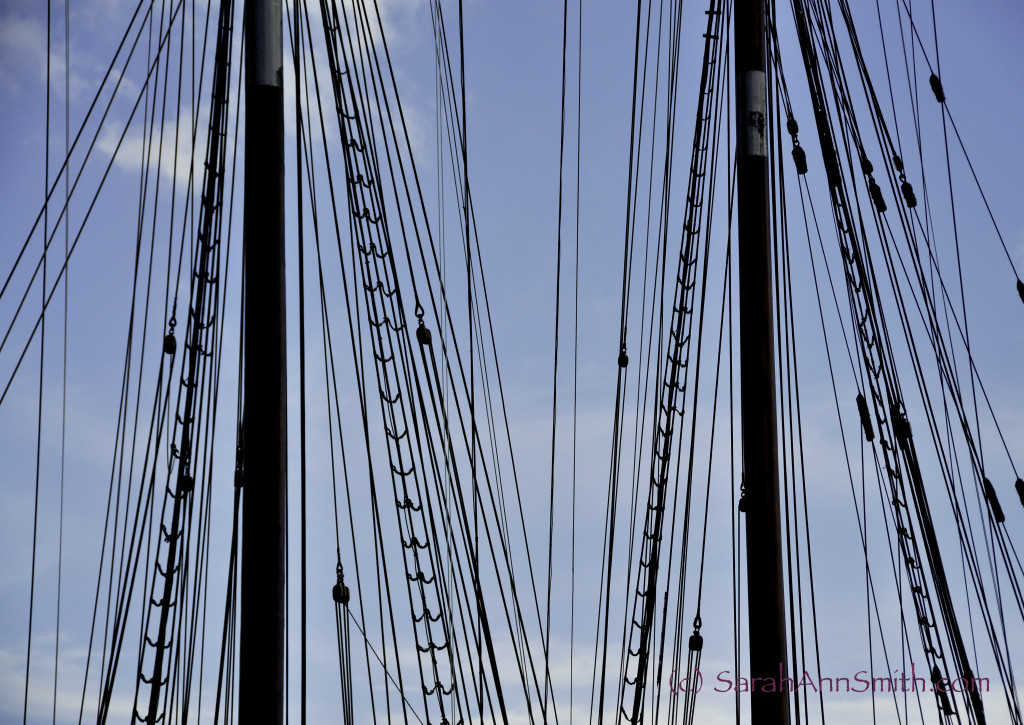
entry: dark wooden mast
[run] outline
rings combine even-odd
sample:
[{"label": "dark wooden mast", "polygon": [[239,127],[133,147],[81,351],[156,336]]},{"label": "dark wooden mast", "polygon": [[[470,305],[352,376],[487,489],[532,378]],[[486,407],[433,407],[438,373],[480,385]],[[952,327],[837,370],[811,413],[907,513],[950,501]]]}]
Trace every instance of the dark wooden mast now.
[{"label": "dark wooden mast", "polygon": [[244,206],[244,375],[242,555],[238,711],[240,722],[279,725],[284,719],[287,498],[284,231],[284,174],[281,0],[248,0],[245,4],[246,86]]},{"label": "dark wooden mast", "polygon": [[764,0],[737,0],[735,8],[735,66],[737,101],[737,200],[739,295],[744,502],[746,533],[751,692],[751,722],[755,725],[781,725],[790,723],[790,707],[781,543],[775,377],[774,326],[770,242],[769,197],[768,120],[766,98],[766,29]]}]

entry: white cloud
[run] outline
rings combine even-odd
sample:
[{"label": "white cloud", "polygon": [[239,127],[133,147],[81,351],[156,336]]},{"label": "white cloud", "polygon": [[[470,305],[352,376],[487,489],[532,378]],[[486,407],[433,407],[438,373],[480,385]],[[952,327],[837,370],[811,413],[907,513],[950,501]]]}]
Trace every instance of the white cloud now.
[{"label": "white cloud", "polygon": [[[192,140],[192,130],[195,117],[190,107],[182,106],[176,116],[171,115],[159,126],[155,126],[150,133],[143,130],[140,124],[133,124],[122,140],[123,124],[115,129],[104,128],[99,137],[97,147],[108,156],[114,156],[115,165],[130,173],[138,172],[143,163],[147,163],[151,172],[159,172],[164,179],[182,185],[188,182],[190,166],[194,170],[196,186],[201,184],[206,152],[206,136],[208,112],[205,108],[200,110],[197,134],[194,147]],[[231,149],[229,145],[226,163],[230,168],[231,160]]]}]

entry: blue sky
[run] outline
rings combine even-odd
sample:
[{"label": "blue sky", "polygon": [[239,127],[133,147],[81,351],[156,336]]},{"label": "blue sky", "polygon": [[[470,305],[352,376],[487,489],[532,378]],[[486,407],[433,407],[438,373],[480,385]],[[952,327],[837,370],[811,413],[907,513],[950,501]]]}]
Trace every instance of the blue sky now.
[{"label": "blue sky", "polygon": [[[535,553],[547,547],[562,18],[557,2],[496,3],[477,0],[465,3],[470,180],[530,541]],[[142,84],[137,61],[121,89],[85,174],[70,215],[75,232],[102,171],[113,158],[113,167],[69,270],[63,564],[57,565],[64,304],[62,292],[47,315],[30,721],[48,721],[52,706],[58,570],[62,585],[57,721],[71,721],[77,711],[111,464],[128,314],[144,136],[133,126],[115,159],[112,153]],[[576,644],[569,650],[569,512],[571,347],[560,348],[557,511],[552,668],[561,721],[568,717],[571,688],[576,719],[588,718],[615,383],[635,8],[603,1],[584,7],[580,185],[577,481]],[[74,136],[132,11],[129,0],[91,0],[71,7],[71,77],[64,78],[63,6],[52,7],[50,174],[45,173],[46,6],[29,0],[1,0],[0,13],[0,210],[4,231],[0,269],[10,269],[63,156],[65,97]],[[1016,120],[1024,116],[1021,86],[1024,52],[1017,38],[1024,11],[1010,1],[936,4],[942,80],[950,108],[1016,268],[1024,273],[1024,209],[1019,200],[1024,147]],[[812,549],[817,561],[836,562],[818,570],[825,675],[850,676],[867,667],[864,571],[823,349],[816,299],[806,286],[796,299],[802,357],[806,460],[816,514]],[[40,347],[37,336],[0,410],[0,483],[6,500],[0,520],[0,722],[20,721],[23,699],[34,500]],[[951,153],[972,351],[1011,450],[1024,442],[1024,392],[1019,385],[1024,313],[1008,265],[957,146]],[[438,202],[433,49],[428,6],[415,0],[389,0],[380,4],[432,227],[453,269],[460,269],[460,240],[449,180]],[[329,590],[334,572],[333,516],[328,497],[324,392],[311,388],[310,478],[319,482],[311,503],[312,718],[336,712],[338,700]],[[922,146],[936,241],[946,280],[953,278],[953,246],[937,107],[920,66],[913,82],[922,94]],[[811,164],[810,182],[820,187],[823,176],[787,7],[780,7],[780,38],[787,76]],[[677,162],[685,173],[702,21],[698,7],[685,31]],[[708,612],[730,612],[728,534],[709,550]],[[705,673],[732,668],[731,616],[706,616]],[[713,464],[700,463],[698,477],[713,475],[712,532],[729,526],[727,450],[720,447]],[[876,84],[885,78],[874,8],[862,3],[854,8]],[[1010,530],[1020,531],[1023,515],[1004,456],[991,466]],[[228,383],[221,404],[218,470],[231,473],[235,385]],[[898,101],[908,174],[924,200],[921,167],[905,101]],[[14,328],[11,345],[0,351],[0,384],[6,385],[38,311]],[[863,695],[825,701],[832,720],[855,722],[872,703]],[[836,364],[847,437],[857,424],[849,364]],[[170,103],[163,127],[167,132],[209,106],[206,96]],[[730,718],[733,698],[709,693],[697,706],[709,723]],[[29,280],[22,270],[0,302],[0,318],[8,322]],[[216,534],[210,592],[220,596],[225,542]],[[143,386],[151,386],[160,321],[150,328]],[[932,24],[926,5],[909,3],[914,9],[930,57]],[[797,281],[808,280],[805,243],[794,226]],[[230,486],[216,492],[212,511],[222,522],[230,510]],[[992,460],[998,458],[999,441],[982,415],[983,442]],[[572,253],[577,231],[569,216],[562,226],[566,260]],[[290,400],[298,401],[297,348],[291,343]],[[570,143],[566,201],[573,203],[574,159]],[[824,309],[829,334],[840,328],[828,296]],[[237,298],[230,295],[224,324],[237,325]],[[708,411],[697,412],[701,441],[712,428]],[[907,78],[893,73],[897,99],[906,99]],[[225,344],[225,379],[235,369],[231,342]],[[286,157],[293,155],[295,123],[287,120]],[[443,4],[453,43],[456,5]],[[1021,622],[1014,620],[1009,638],[1021,652]],[[642,360],[636,323],[630,364]],[[832,357],[846,361],[839,340],[830,335]],[[35,265],[42,242],[36,232],[28,259]],[[175,184],[165,167],[157,176],[166,192]],[[42,296],[38,284],[29,292],[29,312]],[[959,571],[955,541],[945,549]],[[827,219],[827,199],[821,196],[817,212]],[[897,5],[889,1],[881,11],[888,20]],[[237,283],[237,256],[226,282]],[[294,252],[288,285],[296,290]],[[568,326],[573,307],[566,306],[560,320]],[[82,163],[80,150],[70,164],[76,174]],[[564,271],[563,295],[574,278]],[[717,329],[717,307],[706,324]],[[289,330],[298,329],[293,303]],[[860,445],[848,443],[856,464]],[[874,553],[885,562],[884,542]]]}]

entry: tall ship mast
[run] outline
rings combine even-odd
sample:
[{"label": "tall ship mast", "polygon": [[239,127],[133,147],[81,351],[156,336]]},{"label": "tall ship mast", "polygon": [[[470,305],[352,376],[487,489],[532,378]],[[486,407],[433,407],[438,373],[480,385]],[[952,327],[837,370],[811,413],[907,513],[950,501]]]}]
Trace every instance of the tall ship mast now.
[{"label": "tall ship mast", "polygon": [[7,502],[0,542],[10,554],[0,581],[5,722],[479,722],[1022,723],[1015,664],[1024,643],[1024,574],[1017,548],[1024,519],[1019,372],[1013,362],[1024,350],[1021,213],[1007,169],[1024,153],[1005,121],[1018,101],[1004,93],[983,122],[966,99],[989,72],[956,63],[1013,48],[1008,29],[983,25],[995,40],[966,52],[984,18],[946,3],[728,2],[485,7],[458,2],[155,0],[82,7],[56,1],[0,10],[1,107],[10,108],[4,180],[7,244],[1,245],[0,477]]}]

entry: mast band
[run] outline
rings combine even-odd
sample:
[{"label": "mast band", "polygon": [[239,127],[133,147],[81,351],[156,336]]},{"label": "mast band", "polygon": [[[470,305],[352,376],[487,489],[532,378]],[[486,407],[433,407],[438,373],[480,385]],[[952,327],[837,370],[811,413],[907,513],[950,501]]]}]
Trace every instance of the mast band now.
[{"label": "mast band", "polygon": [[282,57],[283,51],[282,28],[282,0],[267,0],[255,4],[253,11],[253,32],[259,42],[246,40],[249,51],[253,53],[248,69],[250,75],[249,82],[263,86],[282,87]]},{"label": "mast band", "polygon": [[766,84],[764,71],[753,70],[744,72],[740,77],[741,86],[738,96],[742,104],[739,110],[737,135],[738,155],[742,157],[767,157],[766,98]]}]

